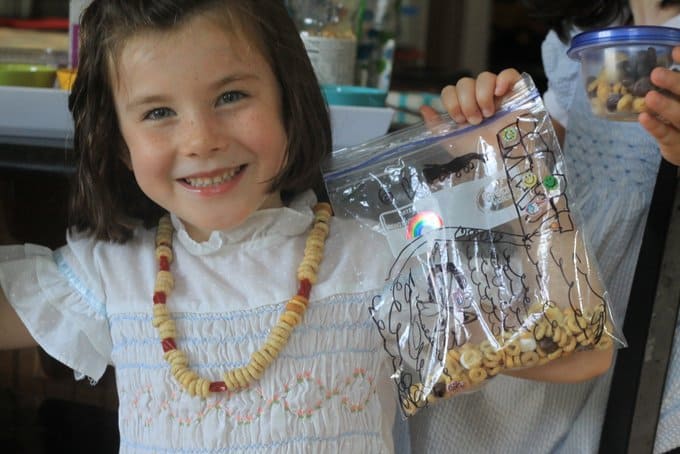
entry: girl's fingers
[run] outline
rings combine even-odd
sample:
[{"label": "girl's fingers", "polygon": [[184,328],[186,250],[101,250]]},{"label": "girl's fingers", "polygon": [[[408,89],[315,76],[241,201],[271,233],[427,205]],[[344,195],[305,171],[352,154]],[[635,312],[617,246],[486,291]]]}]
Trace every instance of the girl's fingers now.
[{"label": "girl's fingers", "polygon": [[660,120],[647,112],[644,112],[639,115],[638,120],[641,125],[656,139],[659,144],[662,156],[674,165],[680,165],[680,131],[674,127]]},{"label": "girl's fingers", "polygon": [[504,70],[500,72],[497,78],[496,83],[494,94],[497,97],[503,96],[508,93],[515,84],[520,80],[522,76],[517,70],[513,68],[509,68]]},{"label": "girl's fingers", "polygon": [[453,85],[447,85],[442,89],[440,97],[442,102],[443,107],[444,107],[454,121],[458,123],[465,123],[465,118],[460,107],[460,105],[457,94],[457,88]]},{"label": "girl's fingers", "polygon": [[654,69],[650,75],[651,80],[654,85],[658,87],[680,96],[680,72],[659,67]]},{"label": "girl's fingers", "polygon": [[497,77],[495,74],[488,72],[483,72],[478,76],[475,89],[476,93],[477,103],[484,117],[487,118],[493,115],[495,111],[495,105],[494,92],[496,88],[497,81]]},{"label": "girl's fingers", "polygon": [[680,130],[680,98],[676,96],[663,94],[656,91],[649,91],[645,97],[645,104],[649,111],[654,113],[673,128]]},{"label": "girl's fingers", "polygon": [[[650,112],[642,112],[638,118],[639,122],[658,142],[662,156],[668,161],[676,165],[680,165],[680,72],[662,68],[655,68],[650,75],[653,84],[667,92],[665,94],[654,91],[650,91],[645,97],[645,103]],[[675,63],[680,63],[680,45],[673,48],[672,56]]]},{"label": "girl's fingers", "polygon": [[458,101],[462,114],[469,124],[479,124],[483,119],[477,100],[476,82],[475,79],[469,78],[461,78],[456,85],[456,89]]},{"label": "girl's fingers", "polygon": [[430,106],[425,105],[420,107],[419,111],[423,119],[426,124],[430,125],[436,122],[439,117],[439,113],[435,109]]},{"label": "girl's fingers", "polygon": [[496,111],[496,99],[508,93],[517,81],[521,79],[520,73],[514,69],[505,69],[498,76],[490,72],[483,72],[475,79],[469,77],[461,78],[455,85],[449,85],[443,88],[441,95],[442,104],[454,121],[461,124],[463,123],[478,124],[485,118],[491,117]]},{"label": "girl's fingers", "polygon": [[642,112],[644,113],[639,114],[638,119],[639,122],[647,132],[651,135],[658,141],[660,145],[664,142],[668,142],[668,135],[672,132],[670,127],[658,119],[647,112]]}]

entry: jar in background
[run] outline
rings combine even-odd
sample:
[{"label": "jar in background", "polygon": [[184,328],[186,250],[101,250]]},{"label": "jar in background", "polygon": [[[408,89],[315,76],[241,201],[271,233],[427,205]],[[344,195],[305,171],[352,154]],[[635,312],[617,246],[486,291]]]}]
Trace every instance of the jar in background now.
[{"label": "jar in background", "polygon": [[399,0],[360,0],[365,7],[359,9],[362,13],[359,24],[359,31],[356,64],[355,84],[362,86],[374,87],[386,91],[390,86],[394,56],[396,45],[396,39]]},{"label": "jar in background", "polygon": [[287,5],[289,10],[296,22],[302,39],[320,85],[352,85],[354,81],[354,72],[357,48],[356,29],[355,25],[359,0],[288,0]]}]

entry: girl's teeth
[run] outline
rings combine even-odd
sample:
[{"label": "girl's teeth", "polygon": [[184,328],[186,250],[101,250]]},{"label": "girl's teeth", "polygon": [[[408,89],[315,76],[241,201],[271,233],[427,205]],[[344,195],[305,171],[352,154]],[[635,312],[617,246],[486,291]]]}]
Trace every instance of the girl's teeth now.
[{"label": "girl's teeth", "polygon": [[207,178],[202,177],[200,178],[187,178],[184,180],[192,186],[197,187],[206,187],[220,184],[233,178],[236,173],[237,173],[238,169],[232,169],[219,176]]}]

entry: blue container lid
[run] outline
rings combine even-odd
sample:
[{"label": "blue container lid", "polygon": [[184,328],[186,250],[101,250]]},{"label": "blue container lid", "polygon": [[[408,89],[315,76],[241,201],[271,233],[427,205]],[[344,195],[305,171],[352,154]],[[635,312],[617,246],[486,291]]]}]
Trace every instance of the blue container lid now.
[{"label": "blue container lid", "polygon": [[666,45],[673,46],[680,45],[680,29],[670,27],[658,26],[621,26],[606,28],[583,32],[573,37],[570,48],[568,49],[567,54],[571,59],[578,59],[582,50],[602,47],[606,47],[613,44],[633,44]]},{"label": "blue container lid", "polygon": [[321,86],[324,97],[329,105],[348,105],[374,107],[384,107],[387,94],[386,90],[370,87],[346,85],[334,85],[326,84]]}]

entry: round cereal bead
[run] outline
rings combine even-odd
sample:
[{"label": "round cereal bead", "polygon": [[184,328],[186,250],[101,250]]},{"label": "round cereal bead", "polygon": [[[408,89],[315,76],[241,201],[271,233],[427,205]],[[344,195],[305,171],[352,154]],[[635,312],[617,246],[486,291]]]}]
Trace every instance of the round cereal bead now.
[{"label": "round cereal bead", "polygon": [[483,358],[481,353],[477,350],[471,347],[461,349],[460,363],[464,368],[469,370],[480,367],[482,363]]},{"label": "round cereal bead", "polygon": [[477,384],[483,381],[487,378],[488,375],[486,370],[485,369],[480,367],[476,367],[476,368],[471,369],[468,374],[470,380],[473,384]]}]

